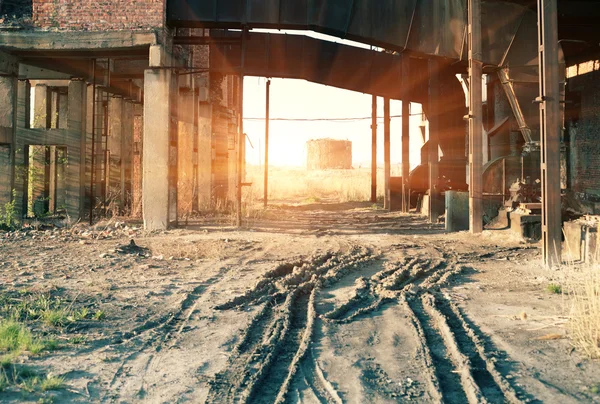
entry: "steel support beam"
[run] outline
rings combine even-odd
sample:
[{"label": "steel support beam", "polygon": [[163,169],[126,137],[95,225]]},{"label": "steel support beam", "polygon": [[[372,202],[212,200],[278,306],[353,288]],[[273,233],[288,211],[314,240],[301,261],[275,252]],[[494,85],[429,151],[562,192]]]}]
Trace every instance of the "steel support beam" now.
[{"label": "steel support beam", "polygon": [[542,189],[542,227],[543,257],[544,263],[548,268],[561,264],[561,197],[560,174],[560,138],[561,130],[560,107],[558,33],[557,8],[557,0],[538,0],[538,22],[539,32],[538,37],[540,68],[540,96],[537,100],[540,104],[541,173]]},{"label": "steel support beam", "polygon": [[269,166],[269,140],[270,118],[270,91],[271,81],[267,79],[266,88],[266,93],[265,132],[265,146],[264,169],[264,207],[266,208],[268,204],[268,188]]},{"label": "steel support beam", "polygon": [[236,166],[236,223],[237,227],[241,227],[242,223],[242,202],[243,162],[245,158],[242,142],[245,142],[245,138],[243,126],[243,114],[244,84],[244,77],[241,73],[239,76],[238,117],[238,129],[237,150],[237,154],[238,160]]},{"label": "steel support beam", "polygon": [[377,96],[373,94],[372,99],[372,112],[371,135],[371,203],[377,203]]},{"label": "steel support beam", "polygon": [[391,167],[390,161],[391,153],[391,146],[390,142],[391,128],[390,105],[390,98],[384,98],[384,173],[385,177],[384,188],[384,209],[389,210],[391,207],[390,200],[391,202],[391,191],[390,187]]},{"label": "steel support beam", "polygon": [[482,127],[483,122],[482,115],[482,82],[481,41],[481,0],[469,0],[468,7],[468,42],[469,52],[468,56],[469,70],[469,164],[469,228],[471,233],[476,234],[481,233],[483,229],[483,213],[482,192],[483,188],[482,167],[483,154],[482,139],[483,134]]},{"label": "steel support beam", "polygon": [[441,210],[439,200],[440,196],[439,183],[438,179],[439,175],[439,124],[439,77],[440,63],[435,59],[428,59],[428,66],[429,79],[428,88],[428,112],[429,128],[428,151],[429,177],[429,219],[431,223],[437,223]]},{"label": "steel support beam", "polygon": [[409,183],[410,167],[410,91],[409,87],[410,81],[410,69],[409,71],[410,62],[409,58],[406,54],[402,54],[402,80],[401,84],[402,88],[402,174],[402,212],[408,213],[410,209]]}]

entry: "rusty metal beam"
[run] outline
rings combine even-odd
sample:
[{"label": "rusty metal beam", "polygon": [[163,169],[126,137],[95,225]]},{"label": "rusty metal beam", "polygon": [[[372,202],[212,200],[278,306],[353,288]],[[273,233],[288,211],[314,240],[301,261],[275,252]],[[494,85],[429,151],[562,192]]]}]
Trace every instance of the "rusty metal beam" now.
[{"label": "rusty metal beam", "polygon": [[266,208],[268,204],[268,188],[269,166],[269,140],[270,118],[270,92],[271,80],[267,80],[266,85],[266,93],[265,132],[265,144],[264,177],[264,207]]},{"label": "rusty metal beam", "polygon": [[429,59],[428,64],[429,81],[428,100],[428,112],[429,128],[428,151],[429,175],[429,219],[431,223],[437,223],[438,219],[441,214],[441,210],[439,200],[440,196],[439,185],[439,132],[440,128],[439,121],[440,117],[439,111],[440,93],[439,82],[440,64],[438,60],[434,59]]},{"label": "rusty metal beam", "polygon": [[384,98],[384,173],[385,177],[384,190],[384,209],[389,210],[391,206],[390,204],[391,196],[390,182],[391,172],[391,146],[390,142],[391,128],[390,105],[390,98]]},{"label": "rusty metal beam", "polygon": [[481,0],[469,0],[468,7],[468,41],[469,51],[468,55],[469,71],[469,171],[470,178],[469,189],[469,228],[471,233],[481,233],[483,229],[483,215],[482,192],[483,188],[482,167],[483,154],[482,139],[483,134],[482,127],[483,123],[482,114],[482,74],[481,49],[482,45],[481,28]]},{"label": "rusty metal beam", "polygon": [[410,161],[410,91],[409,87],[410,83],[410,63],[408,55],[404,54],[402,56],[402,79],[401,84],[402,90],[402,170],[401,174],[402,178],[402,211],[406,213],[410,211],[410,197],[408,193],[409,189]]},{"label": "rusty metal beam", "polygon": [[373,94],[372,99],[372,112],[371,135],[371,202],[376,204],[377,200],[377,96]]},{"label": "rusty metal beam", "polygon": [[540,79],[539,83],[540,95],[537,100],[540,104],[540,123],[542,191],[542,225],[543,259],[545,266],[552,267],[561,264],[561,241],[562,237],[560,169],[560,141],[561,125],[560,112],[559,63],[557,7],[557,0],[538,0],[538,22],[539,32],[538,37],[540,68]]}]

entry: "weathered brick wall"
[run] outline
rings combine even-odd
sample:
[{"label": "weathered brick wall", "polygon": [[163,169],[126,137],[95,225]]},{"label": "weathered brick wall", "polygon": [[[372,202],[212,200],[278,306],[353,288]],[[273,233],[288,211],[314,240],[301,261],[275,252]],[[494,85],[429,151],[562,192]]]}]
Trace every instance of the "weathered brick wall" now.
[{"label": "weathered brick wall", "polygon": [[90,30],[88,31],[147,29],[163,27],[165,19],[165,8],[166,0],[114,0],[110,1],[86,0],[33,0],[33,23],[36,28],[67,30]]},{"label": "weathered brick wall", "polygon": [[573,104],[566,106],[572,109],[571,113],[567,114],[567,120],[566,125],[570,142],[570,184],[580,200],[587,200],[591,202],[595,200],[600,201],[600,75],[600,71],[595,71],[575,77],[569,79],[567,88],[571,95]]}]

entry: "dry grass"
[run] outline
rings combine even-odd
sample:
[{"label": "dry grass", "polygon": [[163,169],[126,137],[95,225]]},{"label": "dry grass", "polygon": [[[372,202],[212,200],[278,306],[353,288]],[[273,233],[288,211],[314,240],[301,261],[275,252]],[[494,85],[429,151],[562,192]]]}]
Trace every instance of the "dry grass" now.
[{"label": "dry grass", "polygon": [[580,267],[571,266],[567,269],[568,273],[563,290],[567,293],[570,307],[569,320],[567,324],[567,328],[574,347],[592,358],[600,358],[600,264],[593,265],[587,264]]},{"label": "dry grass", "polygon": [[[354,202],[370,200],[371,186],[371,176],[369,168],[360,168],[348,170],[313,170],[309,171],[302,168],[293,168],[271,167],[269,173],[269,200],[295,200],[299,202],[317,202],[323,199],[341,202]],[[255,166],[247,166],[247,172],[246,181],[254,183],[251,188],[252,196],[255,200],[262,200],[264,192],[263,168]],[[378,191],[378,197],[383,198],[384,173],[380,168],[377,175]],[[398,175],[399,167],[392,167],[392,176]]]}]

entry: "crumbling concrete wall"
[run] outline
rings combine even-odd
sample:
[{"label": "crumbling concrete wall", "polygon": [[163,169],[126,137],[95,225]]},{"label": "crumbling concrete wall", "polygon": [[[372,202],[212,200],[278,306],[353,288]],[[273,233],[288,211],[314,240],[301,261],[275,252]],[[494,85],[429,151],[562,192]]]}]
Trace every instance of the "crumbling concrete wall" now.
[{"label": "crumbling concrete wall", "polygon": [[100,31],[105,30],[128,30],[158,28],[164,27],[166,0],[138,0],[134,1],[126,0],[101,1],[85,0],[58,1],[54,0],[32,0],[32,19],[34,27],[45,29],[78,30]]},{"label": "crumbling concrete wall", "polygon": [[600,71],[594,71],[568,79],[567,87],[569,94],[567,101],[571,103],[567,104],[568,109],[566,126],[567,130],[566,137],[569,143],[570,160],[569,169],[569,184],[579,200],[587,205],[595,213],[600,213],[600,141],[600,115],[598,111],[600,107]]},{"label": "crumbling concrete wall", "polygon": [[352,142],[343,140],[325,139],[317,139],[307,142],[307,167],[309,170],[328,169],[352,169]]}]

